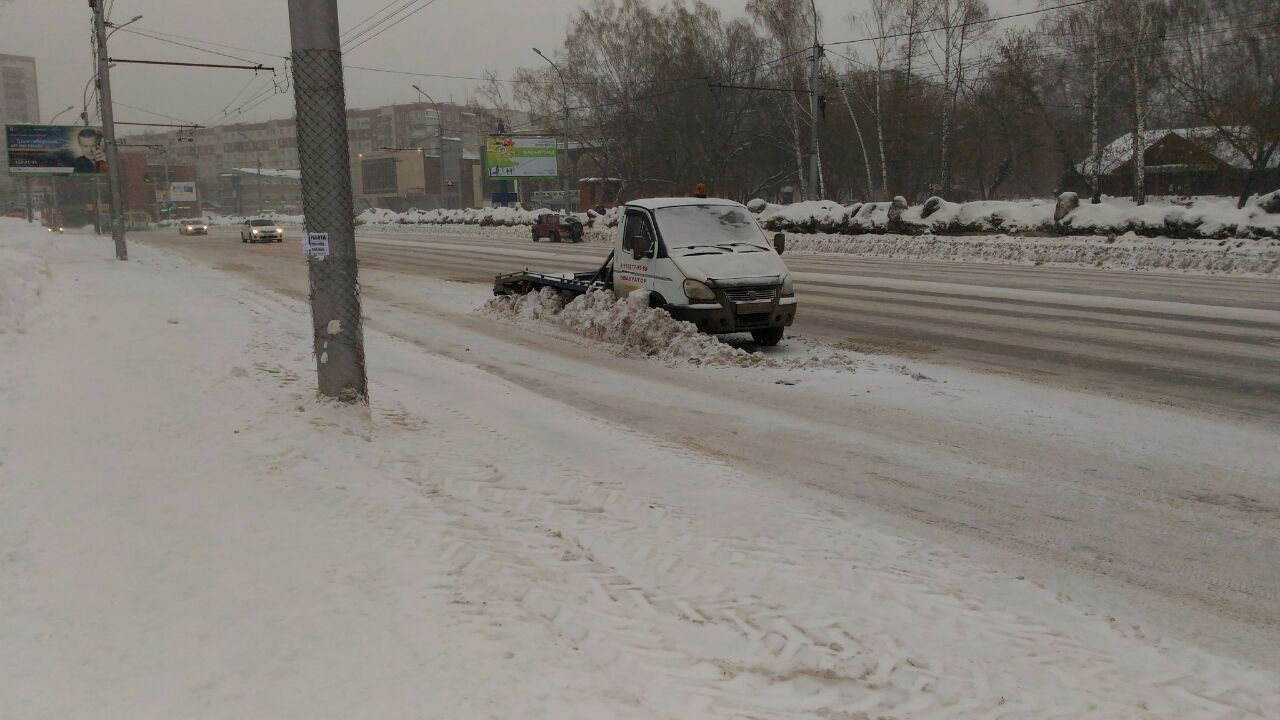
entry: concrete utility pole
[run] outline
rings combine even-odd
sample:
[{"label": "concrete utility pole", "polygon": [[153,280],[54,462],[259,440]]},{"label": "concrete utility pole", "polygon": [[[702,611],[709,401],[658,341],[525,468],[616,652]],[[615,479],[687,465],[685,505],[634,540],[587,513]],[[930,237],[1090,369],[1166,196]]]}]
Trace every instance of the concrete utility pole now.
[{"label": "concrete utility pole", "polygon": [[811,137],[812,142],[809,172],[809,187],[815,201],[824,198],[825,193],[822,182],[820,160],[820,140],[819,133],[821,106],[820,72],[823,53],[823,47],[820,42],[817,10],[815,1],[811,0],[814,16],[814,42],[811,61],[810,75]]},{"label": "concrete utility pole", "polygon": [[314,349],[318,370],[320,394],[347,402],[367,402],[368,396],[354,227],[354,213],[337,0],[288,0],[292,48],[298,153],[300,165],[314,335]]},{"label": "concrete utility pole", "polygon": [[104,13],[103,0],[91,0],[94,16],[94,23],[97,42],[97,63],[101,110],[106,147],[111,205],[112,232],[117,261],[127,261],[127,254],[123,208],[125,200],[120,181],[120,169],[113,114],[107,44],[107,37]]}]

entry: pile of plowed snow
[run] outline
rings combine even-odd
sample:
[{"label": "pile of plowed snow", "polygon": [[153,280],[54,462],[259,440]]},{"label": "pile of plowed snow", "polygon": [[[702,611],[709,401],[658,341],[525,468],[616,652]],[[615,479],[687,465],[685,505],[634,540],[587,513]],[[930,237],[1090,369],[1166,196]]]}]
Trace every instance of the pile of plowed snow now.
[{"label": "pile of plowed snow", "polygon": [[611,291],[594,291],[565,303],[563,296],[549,288],[539,292],[520,296],[491,298],[483,308],[489,316],[522,324],[535,323],[551,326],[588,339],[616,347],[622,356],[655,358],[666,363],[730,367],[808,370],[823,368],[853,370],[857,362],[852,356],[839,352],[807,352],[775,358],[760,352],[753,353],[699,332],[694,324],[677,320],[664,310],[649,308],[649,294],[641,290],[619,300]]},{"label": "pile of plowed snow", "polygon": [[38,300],[43,287],[49,279],[49,270],[40,250],[39,243],[46,241],[45,232],[37,226],[30,226],[25,223],[0,218],[0,305],[0,334],[15,332],[21,328],[23,319]]},{"label": "pile of plowed snow", "polygon": [[[981,235],[994,234],[1072,236],[1117,236],[1129,233],[1154,238],[1215,239],[1244,238],[1280,238],[1280,195],[1274,194],[1253,198],[1241,209],[1234,200],[1222,198],[1197,198],[1181,202],[1156,202],[1138,206],[1119,198],[1107,198],[1096,206],[1068,192],[1059,198],[1010,201],[980,201],[955,204],[936,196],[919,205],[909,205],[903,197],[890,202],[853,203],[847,206],[831,201],[811,201],[779,206],[757,198],[746,204],[766,230],[802,234],[826,233],[850,236],[872,234],[913,235]],[[1056,216],[1057,203],[1062,202],[1063,215]]]},{"label": "pile of plowed snow", "polygon": [[842,235],[822,234],[789,236],[787,242],[788,253],[836,253],[867,257],[1033,265],[1052,265],[1130,270],[1166,270],[1202,273],[1274,275],[1280,272],[1280,240],[1261,240],[1151,239],[1128,233],[1118,237],[1052,237],[903,235],[887,234]]}]

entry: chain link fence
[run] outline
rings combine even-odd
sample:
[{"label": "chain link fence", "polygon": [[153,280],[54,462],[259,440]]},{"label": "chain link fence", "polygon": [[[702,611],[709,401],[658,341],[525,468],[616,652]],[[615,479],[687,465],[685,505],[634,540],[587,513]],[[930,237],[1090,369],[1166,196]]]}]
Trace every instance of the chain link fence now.
[{"label": "chain link fence", "polygon": [[[354,214],[349,157],[343,70],[340,49],[295,49],[292,64],[296,112],[298,154],[301,168],[302,195],[314,330],[314,350],[317,361],[320,394],[350,402],[368,400],[359,282],[354,230]],[[327,235],[327,246],[315,234]]]}]

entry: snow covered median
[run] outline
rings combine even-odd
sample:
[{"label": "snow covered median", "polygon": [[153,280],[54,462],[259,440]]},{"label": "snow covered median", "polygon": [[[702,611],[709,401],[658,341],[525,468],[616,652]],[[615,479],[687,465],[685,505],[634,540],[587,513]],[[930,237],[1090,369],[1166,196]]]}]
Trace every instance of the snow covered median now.
[{"label": "snow covered median", "polygon": [[831,201],[811,201],[779,206],[755,199],[747,205],[765,229],[798,234],[835,234],[958,235],[991,234],[1069,236],[1117,236],[1129,233],[1152,238],[1223,239],[1234,238],[1280,238],[1280,213],[1271,211],[1270,195],[1254,198],[1243,208],[1237,208],[1235,201],[1221,198],[1201,198],[1185,203],[1154,202],[1140,206],[1114,197],[1096,205],[1066,193],[1062,198],[1013,201],[978,201],[959,204],[935,197],[919,205],[910,205],[900,197],[891,202],[853,203],[847,206]]},{"label": "snow covered median", "polygon": [[1280,273],[1280,240],[1178,240],[1167,238],[1148,238],[1129,233],[1119,237],[1023,237],[1003,235],[962,236],[871,234],[854,236],[829,234],[788,235],[787,253],[831,253],[867,257],[1007,264],[1091,267],[1126,270],[1163,270],[1202,273],[1242,274],[1274,276]]},{"label": "snow covered median", "polygon": [[[475,363],[458,362],[373,330],[366,335],[374,404],[360,409],[315,400],[311,318],[305,304],[144,245],[132,247],[130,263],[114,263],[106,239],[72,233],[50,239],[4,223],[0,248],[42,247],[50,273],[12,272],[46,287],[38,301],[26,285],[3,285],[8,308],[41,304],[20,335],[0,341],[0,646],[0,705],[25,720],[82,717],[123,718],[641,718],[1074,717],[1261,717],[1280,703],[1274,668],[1258,669],[1110,622],[1038,586],[885,526],[859,505],[782,477],[757,477],[688,447],[673,445],[501,380]],[[574,311],[583,325],[654,333],[637,350],[668,337],[661,321],[596,297]]]}]

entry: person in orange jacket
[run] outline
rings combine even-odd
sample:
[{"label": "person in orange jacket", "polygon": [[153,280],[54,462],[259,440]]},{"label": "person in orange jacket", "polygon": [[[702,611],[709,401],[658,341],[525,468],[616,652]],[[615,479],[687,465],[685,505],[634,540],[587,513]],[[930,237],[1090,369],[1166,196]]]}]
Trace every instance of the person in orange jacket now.
[{"label": "person in orange jacket", "polygon": [[693,194],[694,198],[702,198],[704,199],[708,197],[706,187],[704,183],[698,182],[695,186]]}]

